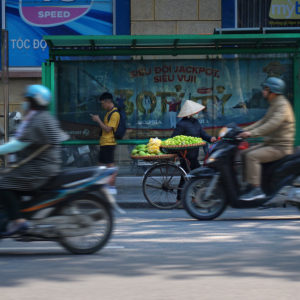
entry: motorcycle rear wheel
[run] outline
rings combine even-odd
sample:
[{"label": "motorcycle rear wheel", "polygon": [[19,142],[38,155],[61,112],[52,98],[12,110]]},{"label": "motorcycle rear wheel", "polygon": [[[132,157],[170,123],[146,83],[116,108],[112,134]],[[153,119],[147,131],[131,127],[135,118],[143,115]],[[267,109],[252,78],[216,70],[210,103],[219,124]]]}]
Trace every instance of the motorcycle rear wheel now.
[{"label": "motorcycle rear wheel", "polygon": [[60,209],[60,215],[66,215],[71,216],[75,214],[80,214],[91,217],[93,224],[88,225],[88,233],[84,235],[72,236],[63,236],[59,239],[59,243],[67,250],[74,254],[91,254],[96,252],[106,245],[112,233],[113,225],[113,215],[110,206],[105,202],[100,200],[96,197],[89,195],[87,195],[72,201],[65,206]]},{"label": "motorcycle rear wheel", "polygon": [[211,195],[208,199],[204,199],[204,195],[211,180],[211,178],[192,178],[191,180],[187,181],[184,187],[182,201],[183,199],[183,206],[190,216],[199,220],[211,220],[216,218],[223,213],[227,205],[223,188],[219,183],[217,183],[211,194]]}]

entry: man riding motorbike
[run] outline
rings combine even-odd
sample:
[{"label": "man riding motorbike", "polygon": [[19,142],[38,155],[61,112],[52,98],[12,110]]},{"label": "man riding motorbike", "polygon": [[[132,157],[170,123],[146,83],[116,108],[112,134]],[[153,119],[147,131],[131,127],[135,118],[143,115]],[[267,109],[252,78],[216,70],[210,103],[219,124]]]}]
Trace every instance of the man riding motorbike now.
[{"label": "man riding motorbike", "polygon": [[14,168],[8,169],[2,174],[0,172],[0,189],[1,201],[7,213],[9,221],[6,232],[1,235],[12,235],[18,232],[26,230],[29,226],[28,222],[22,218],[19,207],[22,194],[27,191],[34,191],[46,183],[51,177],[55,176],[60,172],[61,166],[61,142],[67,139],[68,136],[61,130],[57,121],[48,111],[47,109],[51,101],[51,93],[49,89],[42,85],[29,85],[26,90],[23,105],[25,116],[16,133],[15,138],[5,144],[0,146],[0,155],[4,155],[10,153],[16,153],[18,158],[17,163]]},{"label": "man riding motorbike", "polygon": [[260,186],[261,180],[261,163],[265,163],[274,161],[280,159],[285,156],[293,153],[294,146],[295,124],[295,120],[292,106],[284,95],[285,85],[284,81],[279,78],[274,77],[270,77],[262,84],[263,88],[262,93],[264,98],[267,99],[270,105],[268,110],[264,117],[250,126],[244,128],[245,131],[239,134],[239,137],[245,138],[252,137],[257,137],[261,136],[265,137],[264,142],[247,150],[243,151],[242,156],[245,163],[246,182],[249,184],[251,189],[240,197],[241,200],[250,201],[265,198],[265,195]]}]

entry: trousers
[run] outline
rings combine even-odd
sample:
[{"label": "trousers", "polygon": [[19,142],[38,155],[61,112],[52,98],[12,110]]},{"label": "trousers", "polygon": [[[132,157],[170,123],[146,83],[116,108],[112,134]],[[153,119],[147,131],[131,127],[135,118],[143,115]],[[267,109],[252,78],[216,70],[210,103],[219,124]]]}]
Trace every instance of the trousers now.
[{"label": "trousers", "polygon": [[246,150],[242,151],[241,156],[244,163],[244,177],[245,181],[255,186],[260,186],[261,182],[261,164],[271,162],[280,159],[289,154],[291,154],[291,151],[287,151],[285,148],[270,146],[262,144],[263,145],[258,145],[250,148]]},{"label": "trousers", "polygon": [[21,218],[21,214],[19,205],[20,201],[20,196],[18,192],[10,190],[0,190],[1,200],[0,200],[5,209],[10,220],[13,220]]}]

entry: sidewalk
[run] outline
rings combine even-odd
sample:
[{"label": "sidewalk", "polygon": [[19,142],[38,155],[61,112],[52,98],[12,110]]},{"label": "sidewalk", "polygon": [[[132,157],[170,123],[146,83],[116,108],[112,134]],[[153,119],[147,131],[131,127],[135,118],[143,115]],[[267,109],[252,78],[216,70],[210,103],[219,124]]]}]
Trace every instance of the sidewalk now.
[{"label": "sidewalk", "polygon": [[116,180],[116,185],[118,192],[116,196],[117,202],[120,207],[125,208],[151,208],[155,209],[148,203],[143,194],[142,185],[143,177],[145,170],[146,172],[147,167],[138,167],[128,164],[124,165],[118,165],[118,174]]},{"label": "sidewalk", "polygon": [[142,184],[143,176],[126,176],[118,175],[116,180],[116,184],[118,192],[116,196],[117,202],[120,207],[125,208],[153,208],[146,200],[143,194],[142,188]]}]

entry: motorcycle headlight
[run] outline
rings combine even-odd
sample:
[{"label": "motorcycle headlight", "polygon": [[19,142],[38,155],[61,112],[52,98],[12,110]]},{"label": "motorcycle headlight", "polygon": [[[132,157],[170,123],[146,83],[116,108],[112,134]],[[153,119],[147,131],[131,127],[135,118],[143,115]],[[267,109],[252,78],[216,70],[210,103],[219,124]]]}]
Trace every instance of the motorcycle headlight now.
[{"label": "motorcycle headlight", "polygon": [[207,164],[211,164],[211,163],[215,162],[215,158],[210,157],[210,159],[209,157],[206,161]]},{"label": "motorcycle headlight", "polygon": [[221,149],[217,150],[214,152],[207,158],[206,163],[209,164],[213,163],[217,160],[218,156],[220,156],[224,151],[224,149]]}]

